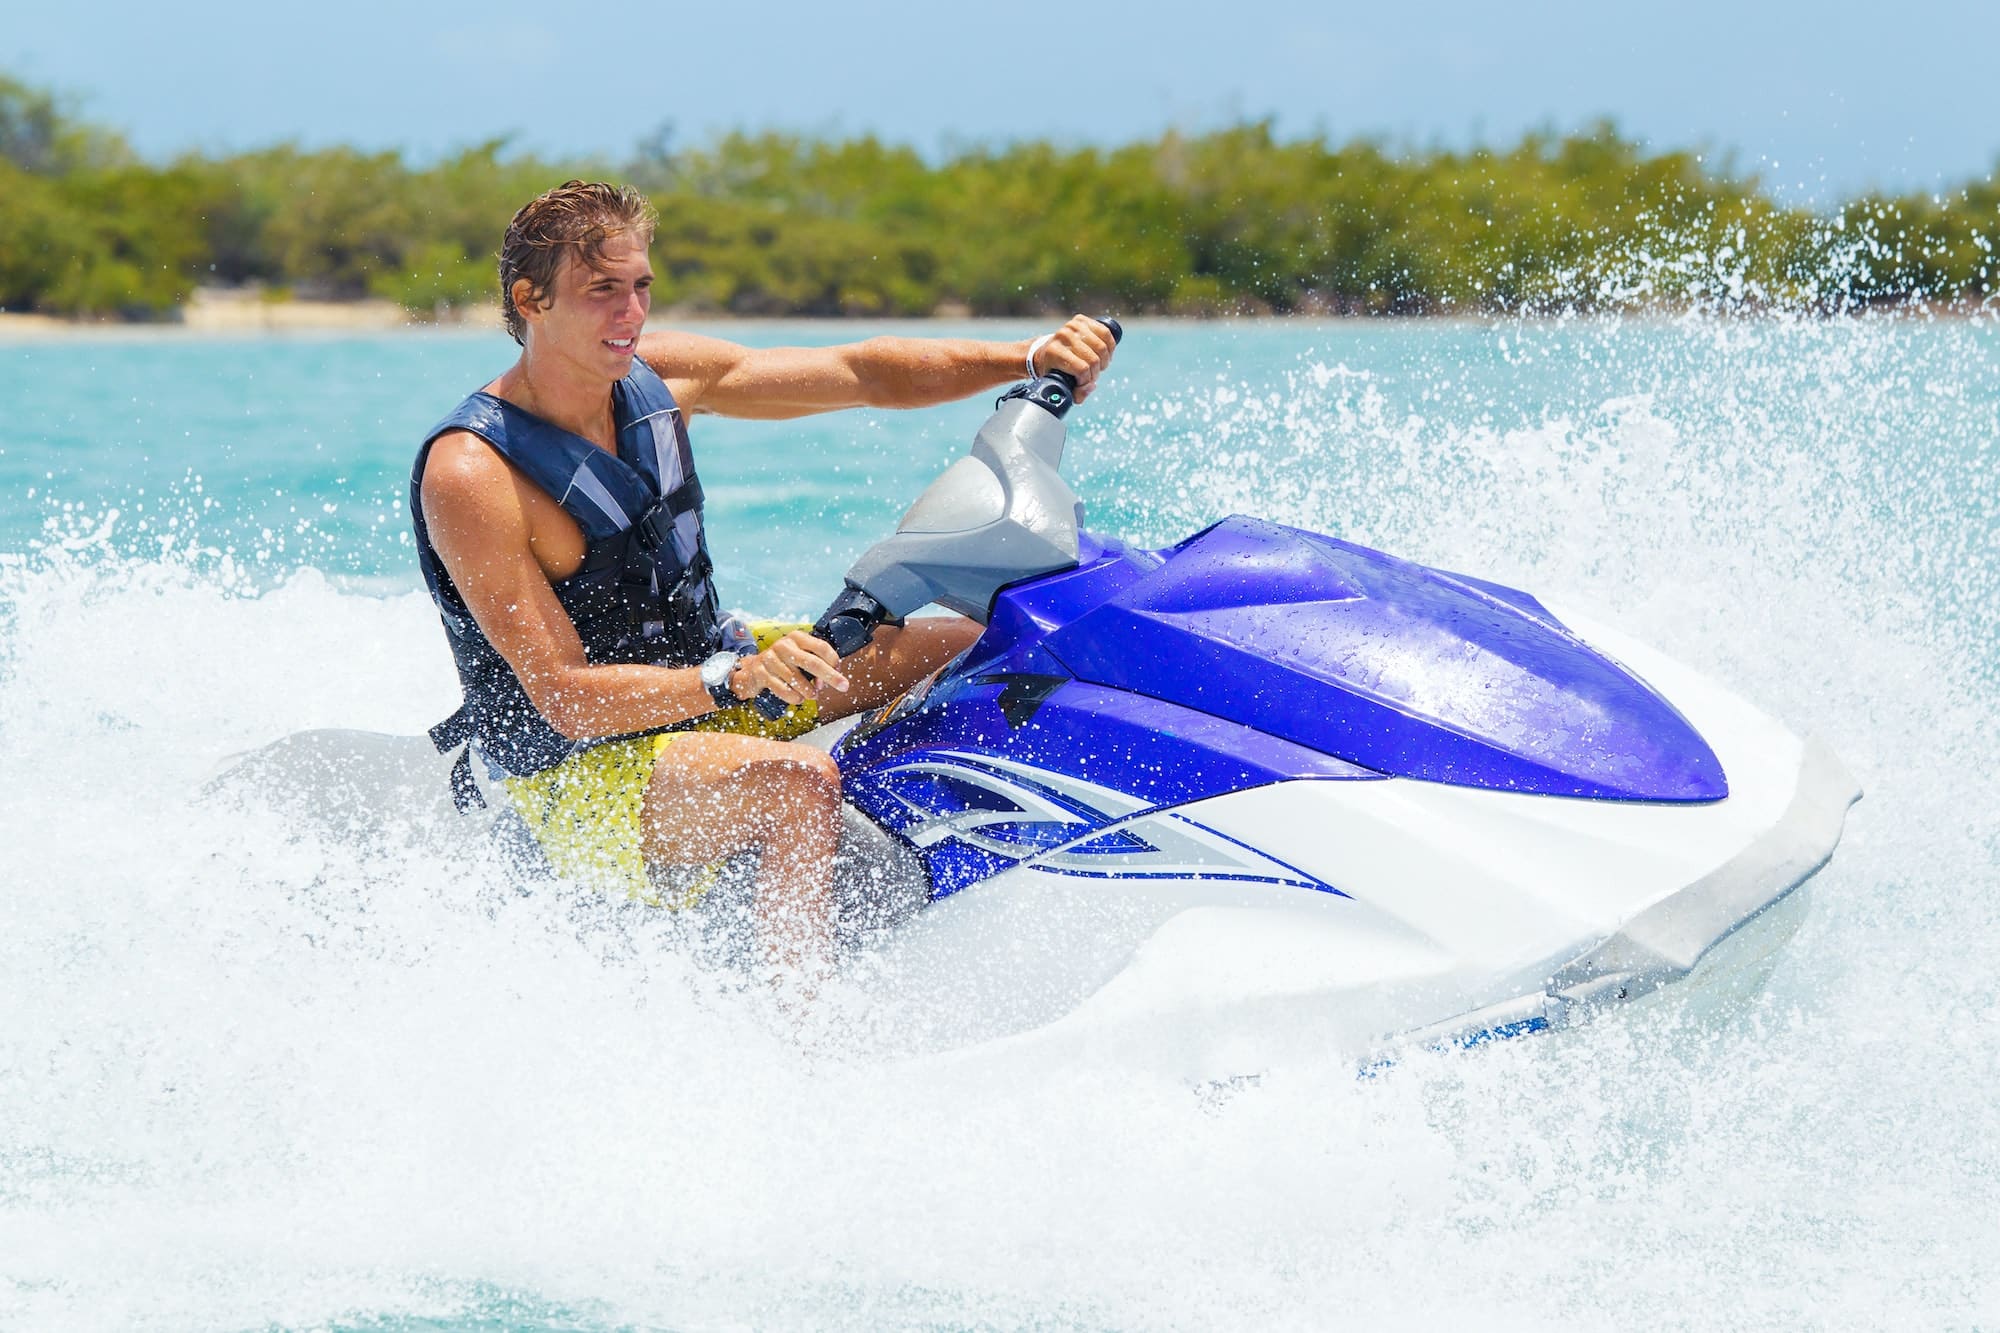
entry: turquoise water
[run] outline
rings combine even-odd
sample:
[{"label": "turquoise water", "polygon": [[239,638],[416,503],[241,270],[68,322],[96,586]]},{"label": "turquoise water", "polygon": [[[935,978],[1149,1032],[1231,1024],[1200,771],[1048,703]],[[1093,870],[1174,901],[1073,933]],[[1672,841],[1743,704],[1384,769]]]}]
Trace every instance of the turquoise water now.
[{"label": "turquoise water", "polygon": [[[1869,791],[1764,997],[1728,1023],[1633,1022],[1407,1063],[1373,1080],[1333,1056],[1222,1094],[1119,1057],[1035,1064],[974,1052],[941,1065],[798,1053],[751,1003],[694,966],[658,923],[500,884],[414,816],[390,828],[305,826],[282,810],[203,798],[202,782],[227,756],[311,726],[417,732],[455,702],[449,665],[412,569],[403,488],[423,428],[506,362],[511,344],[483,333],[239,340],[103,335],[0,347],[0,846],[0,1325],[29,1327],[730,1328],[1602,1327],[1989,1326],[1999,1322],[2000,1015],[1989,977],[1999,946],[2000,340],[1991,321],[1698,319],[1657,322],[1139,325],[1104,391],[1074,417],[1067,468],[1095,527],[1166,543],[1227,512],[1259,512],[1598,609],[1835,747]],[[702,421],[696,431],[725,599],[764,612],[808,612],[984,417],[973,403],[916,414],[855,413],[784,425]],[[747,341],[851,337],[848,325],[722,329]]]}]

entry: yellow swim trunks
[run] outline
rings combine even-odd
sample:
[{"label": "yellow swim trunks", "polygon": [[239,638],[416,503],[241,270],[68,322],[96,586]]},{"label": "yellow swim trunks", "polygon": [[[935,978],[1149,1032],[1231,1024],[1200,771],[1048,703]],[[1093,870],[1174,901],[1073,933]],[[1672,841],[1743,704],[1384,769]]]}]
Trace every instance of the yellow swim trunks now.
[{"label": "yellow swim trunks", "polygon": [[[667,732],[593,746],[548,769],[528,776],[503,778],[502,786],[556,873],[655,906],[684,908],[698,901],[714,878],[716,866],[704,867],[702,873],[655,883],[642,854],[642,811],[645,789],[658,757],[684,732]],[[809,698],[772,721],[747,704],[702,716],[688,730],[793,739],[817,726],[817,705]],[[810,624],[759,622],[750,627],[760,650],[793,629],[810,629]]]}]

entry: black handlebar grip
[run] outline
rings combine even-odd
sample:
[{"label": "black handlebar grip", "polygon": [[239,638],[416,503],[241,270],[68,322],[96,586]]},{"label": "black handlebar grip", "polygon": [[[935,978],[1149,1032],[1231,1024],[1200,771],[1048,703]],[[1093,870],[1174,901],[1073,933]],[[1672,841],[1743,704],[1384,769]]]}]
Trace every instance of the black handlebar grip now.
[{"label": "black handlebar grip", "polygon": [[767,720],[775,721],[783,717],[790,706],[775,693],[767,689],[756,696],[752,703],[756,711]]}]

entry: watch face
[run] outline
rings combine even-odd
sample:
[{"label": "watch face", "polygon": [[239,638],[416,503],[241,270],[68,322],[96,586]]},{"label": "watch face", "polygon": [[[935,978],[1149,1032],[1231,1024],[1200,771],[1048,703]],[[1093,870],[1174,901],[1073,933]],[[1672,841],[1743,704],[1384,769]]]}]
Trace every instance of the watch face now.
[{"label": "watch face", "polygon": [[733,669],[740,659],[736,655],[728,653],[719,653],[709,658],[701,667],[701,677],[705,685],[712,689],[722,686],[726,683]]}]

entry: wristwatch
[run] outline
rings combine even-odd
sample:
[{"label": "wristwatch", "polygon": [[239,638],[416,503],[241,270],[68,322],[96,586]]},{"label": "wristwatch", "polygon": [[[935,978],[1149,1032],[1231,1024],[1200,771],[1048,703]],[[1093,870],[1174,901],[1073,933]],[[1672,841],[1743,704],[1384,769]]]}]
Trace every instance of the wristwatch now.
[{"label": "wristwatch", "polygon": [[714,654],[701,663],[699,670],[701,678],[717,710],[739,706],[742,702],[729,687],[729,679],[744,657],[733,651],[723,650]]}]

